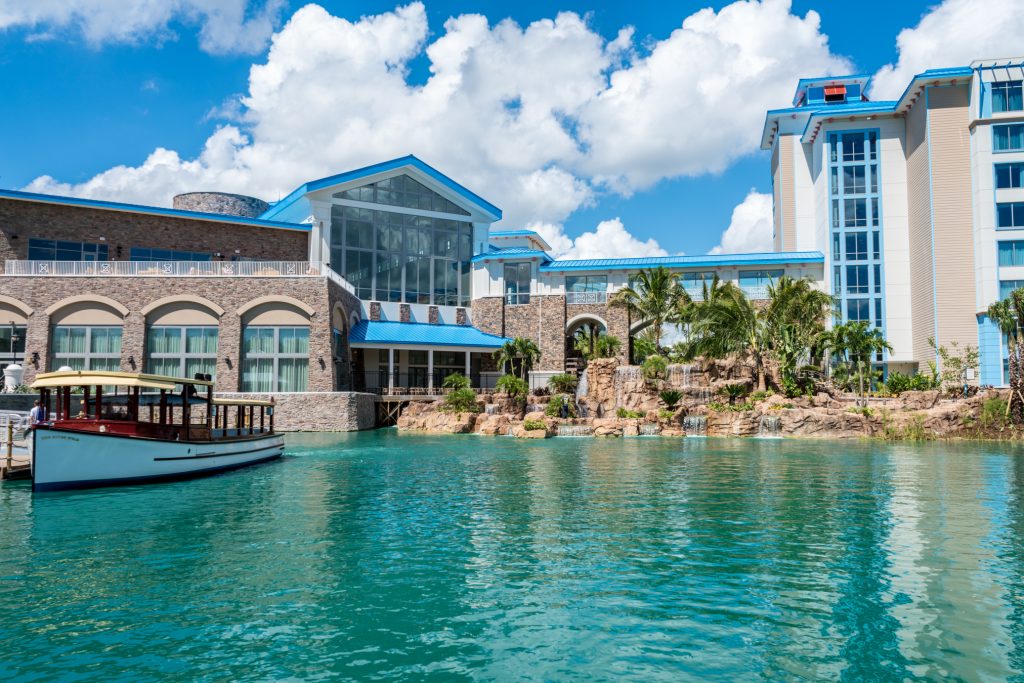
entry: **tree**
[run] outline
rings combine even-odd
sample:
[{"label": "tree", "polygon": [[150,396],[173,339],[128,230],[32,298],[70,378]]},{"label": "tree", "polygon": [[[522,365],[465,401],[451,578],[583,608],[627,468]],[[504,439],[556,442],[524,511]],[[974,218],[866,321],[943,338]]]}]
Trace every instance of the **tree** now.
[{"label": "tree", "polygon": [[507,367],[511,369],[512,373],[521,379],[526,380],[529,373],[541,356],[541,351],[532,340],[522,337],[517,337],[504,343],[502,347],[495,351],[493,355],[501,367]]},{"label": "tree", "polygon": [[677,276],[663,266],[641,270],[634,279],[631,285],[620,290],[611,297],[609,304],[616,306],[625,306],[633,316],[642,321],[648,321],[653,329],[653,342],[656,347],[660,347],[662,328],[665,323],[678,323],[680,312],[689,297],[679,282]]},{"label": "tree", "polygon": [[873,327],[866,321],[851,321],[834,327],[829,334],[829,344],[834,352],[855,368],[858,382],[858,392],[860,405],[866,405],[864,381],[866,371],[870,371],[872,362],[876,355],[892,348],[878,329]]},{"label": "tree", "polygon": [[826,319],[835,302],[833,297],[814,287],[811,281],[805,278],[799,279],[784,276],[768,287],[769,302],[764,312],[768,323],[773,357],[778,364],[781,380],[788,385],[798,385],[796,370],[802,359],[812,360],[824,334]]},{"label": "tree", "polygon": [[928,342],[941,361],[941,387],[951,392],[958,392],[967,382],[968,372],[978,368],[980,356],[977,346],[967,345],[961,348],[957,341],[951,341],[949,348],[944,345],[937,345],[934,338],[929,338]]},{"label": "tree", "polygon": [[1009,340],[1008,356],[1010,395],[1007,408],[1012,421],[1016,424],[1024,423],[1024,288],[1019,288],[1012,291],[1006,298],[991,305],[987,312],[989,317]]},{"label": "tree", "polygon": [[595,356],[599,358],[611,358],[616,356],[621,346],[621,341],[616,337],[602,333],[597,338],[595,344]]}]

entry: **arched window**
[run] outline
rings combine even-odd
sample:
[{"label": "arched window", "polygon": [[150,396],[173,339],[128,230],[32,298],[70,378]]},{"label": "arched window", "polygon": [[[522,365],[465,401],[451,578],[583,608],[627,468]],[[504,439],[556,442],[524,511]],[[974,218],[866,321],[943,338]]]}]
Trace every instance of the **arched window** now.
[{"label": "arched window", "polygon": [[47,310],[52,325],[51,340],[51,369],[67,366],[77,370],[120,370],[123,319],[128,310],[116,302],[105,297],[84,295],[66,299]]},{"label": "arched window", "polygon": [[219,317],[224,311],[210,302],[198,297],[169,297],[143,310],[147,314],[146,373],[192,378],[199,374],[215,375],[216,371]]},{"label": "arched window", "polygon": [[282,299],[266,299],[252,303],[241,310],[243,324],[242,347],[242,391],[253,392],[306,392],[308,385],[309,355],[309,320],[312,310],[301,302]]},{"label": "arched window", "polygon": [[31,309],[18,300],[8,297],[0,296],[0,366],[5,366],[14,362],[24,362],[25,340],[27,325],[27,318],[31,313]]}]

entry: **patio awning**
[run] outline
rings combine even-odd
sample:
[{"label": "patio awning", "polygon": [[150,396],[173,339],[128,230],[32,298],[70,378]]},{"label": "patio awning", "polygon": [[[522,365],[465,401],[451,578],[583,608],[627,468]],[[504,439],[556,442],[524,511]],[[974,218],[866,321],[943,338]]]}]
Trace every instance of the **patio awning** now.
[{"label": "patio awning", "polygon": [[451,325],[362,320],[353,327],[349,336],[350,344],[357,347],[363,345],[392,345],[466,347],[490,350],[499,348],[510,339],[501,336],[485,333],[472,326],[464,325]]}]

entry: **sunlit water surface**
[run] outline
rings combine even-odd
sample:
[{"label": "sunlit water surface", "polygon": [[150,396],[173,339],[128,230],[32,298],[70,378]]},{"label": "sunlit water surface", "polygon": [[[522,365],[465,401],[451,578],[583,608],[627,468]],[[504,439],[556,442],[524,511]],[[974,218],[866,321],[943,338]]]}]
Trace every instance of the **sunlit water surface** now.
[{"label": "sunlit water surface", "polygon": [[23,483],[0,486],[0,680],[256,680],[349,678],[363,680],[790,680],[1021,679],[1024,659],[1024,454],[1015,447],[991,444],[890,445],[879,443],[689,439],[555,439],[539,442],[497,438],[407,436],[389,432],[289,437],[289,456],[280,462],[192,482],[33,496]]}]

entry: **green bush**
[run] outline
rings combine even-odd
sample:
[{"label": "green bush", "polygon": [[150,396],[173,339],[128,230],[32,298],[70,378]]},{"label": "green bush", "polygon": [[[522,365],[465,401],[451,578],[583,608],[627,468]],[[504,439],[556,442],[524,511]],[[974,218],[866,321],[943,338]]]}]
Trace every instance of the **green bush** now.
[{"label": "green bush", "polygon": [[729,410],[729,406],[725,404],[720,402],[713,401],[708,403],[707,404],[707,408],[712,411],[721,412]]},{"label": "green bush", "polygon": [[641,370],[644,377],[649,380],[660,379],[664,379],[667,377],[668,365],[667,359],[660,355],[654,354],[646,357],[641,366]]},{"label": "green bush", "polygon": [[480,408],[476,401],[476,394],[471,388],[459,388],[453,390],[446,395],[441,409],[446,412],[460,413],[465,412],[479,412]]},{"label": "green bush", "polygon": [[454,373],[445,377],[442,386],[447,389],[466,389],[470,388],[470,379],[460,373]]},{"label": "green bush", "polygon": [[674,412],[670,410],[664,409],[660,409],[658,413],[659,420],[664,421],[671,421],[674,417]]},{"label": "green bush", "polygon": [[909,375],[898,372],[893,372],[889,374],[885,384],[885,390],[888,395],[897,396],[907,391],[920,391],[931,390],[937,388],[937,384],[934,378],[928,376],[920,373],[913,375]]},{"label": "green bush", "polygon": [[727,398],[730,405],[734,404],[737,399],[742,398],[747,395],[749,390],[747,386],[742,384],[728,384],[721,387],[718,392],[721,395]]},{"label": "green bush", "polygon": [[545,409],[545,415],[552,417],[560,417],[563,405],[567,405],[569,417],[576,417],[575,412],[575,405],[569,401],[565,401],[563,395],[559,394],[552,397]]},{"label": "green bush", "polygon": [[808,377],[783,377],[781,381],[781,387],[784,395],[788,398],[794,398],[805,395],[812,395],[815,384],[814,380]]},{"label": "green bush", "polygon": [[683,394],[679,391],[675,390],[666,390],[659,393],[659,397],[665,404],[669,410],[673,410],[682,398]]},{"label": "green bush", "polygon": [[566,373],[562,373],[551,376],[548,381],[548,384],[554,392],[565,394],[571,394],[575,393],[578,383],[578,379],[573,375]]},{"label": "green bush", "polygon": [[619,418],[636,419],[645,417],[645,414],[639,411],[632,410],[621,407],[616,410],[616,416]]},{"label": "green bush", "polygon": [[545,422],[542,420],[529,419],[524,421],[523,426],[526,431],[533,431],[542,429],[546,430],[547,426]]},{"label": "green bush", "polygon": [[496,389],[501,392],[505,393],[515,400],[524,402],[529,394],[529,386],[526,381],[511,374],[505,374],[500,377],[496,383]]},{"label": "green bush", "polygon": [[849,407],[846,412],[856,414],[860,414],[866,417],[870,417],[874,415],[874,410],[870,407],[865,406],[861,407]]},{"label": "green bush", "polygon": [[620,340],[616,337],[606,334],[602,334],[597,337],[595,345],[595,355],[599,358],[611,358],[617,355],[622,345]]},{"label": "green bush", "polygon": [[657,348],[652,340],[647,339],[642,336],[638,336],[633,339],[633,353],[634,361],[642,363],[647,357],[657,353]]},{"label": "green bush", "polygon": [[758,391],[750,394],[750,401],[756,403],[764,400],[770,396],[774,393],[770,391]]},{"label": "green bush", "polygon": [[915,415],[911,420],[904,428],[903,439],[910,441],[923,441],[928,440],[932,437],[927,432],[924,425],[925,420],[924,416],[919,415]]},{"label": "green bush", "polygon": [[993,397],[985,401],[982,406],[978,421],[980,427],[985,430],[995,429],[1002,430],[1006,428],[1009,424],[1006,408],[1006,401],[998,397]]}]

